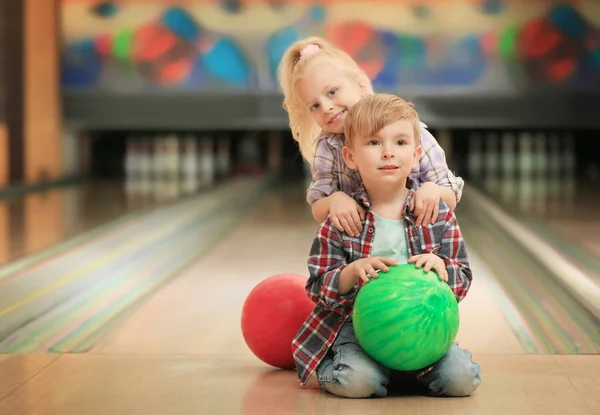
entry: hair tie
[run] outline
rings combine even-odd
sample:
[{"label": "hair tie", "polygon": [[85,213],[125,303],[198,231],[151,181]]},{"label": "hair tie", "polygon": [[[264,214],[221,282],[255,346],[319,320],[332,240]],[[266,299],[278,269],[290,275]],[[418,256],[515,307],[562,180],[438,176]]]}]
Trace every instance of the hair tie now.
[{"label": "hair tie", "polygon": [[306,57],[312,55],[320,50],[319,46],[315,44],[309,44],[300,51],[300,57],[301,59]]}]

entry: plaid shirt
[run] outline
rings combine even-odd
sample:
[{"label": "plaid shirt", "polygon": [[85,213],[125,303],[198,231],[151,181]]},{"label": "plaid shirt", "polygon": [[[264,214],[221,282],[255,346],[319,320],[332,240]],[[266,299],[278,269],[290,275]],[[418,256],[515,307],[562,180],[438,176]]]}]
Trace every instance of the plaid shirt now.
[{"label": "plaid shirt", "polygon": [[[306,200],[310,204],[337,191],[341,191],[347,194],[354,192],[359,188],[362,181],[358,172],[347,167],[342,157],[342,148],[344,144],[344,134],[323,133],[317,141],[315,157],[312,169],[312,182],[307,191]],[[421,122],[420,135],[421,146],[423,150],[423,154],[418,164],[411,172],[409,177],[419,185],[426,182],[433,182],[442,187],[451,188],[456,195],[457,202],[460,200],[464,186],[464,182],[460,177],[456,177],[448,168],[444,152],[430,132],[426,129],[426,125]]]},{"label": "plaid shirt", "polygon": [[[348,316],[352,314],[355,297],[362,283],[361,279],[348,294],[342,295],[338,293],[338,281],[341,271],[352,262],[370,255],[375,234],[375,221],[365,189],[361,188],[351,196],[365,207],[366,215],[360,237],[350,237],[344,232],[339,232],[331,223],[328,216],[320,226],[307,260],[310,275],[306,287],[308,295],[317,305],[303,324],[292,343],[292,348],[300,381],[303,386],[319,365],[333,343],[342,325]],[[471,284],[472,276],[462,235],[453,211],[441,200],[439,215],[434,224],[426,226],[416,227],[409,207],[411,198],[414,194],[414,188],[409,191],[405,205],[404,216],[410,256],[426,253],[434,253],[444,260],[448,274],[448,283],[459,302],[465,297]],[[410,178],[407,182],[407,187],[413,187]]]}]

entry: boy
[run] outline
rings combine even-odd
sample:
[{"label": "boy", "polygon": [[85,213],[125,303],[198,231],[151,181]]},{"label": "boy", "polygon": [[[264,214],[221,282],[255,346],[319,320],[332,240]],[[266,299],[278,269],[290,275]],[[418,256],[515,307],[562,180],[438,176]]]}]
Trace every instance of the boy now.
[{"label": "boy", "polygon": [[[385,397],[393,371],[377,363],[364,352],[356,339],[352,325],[352,308],[357,292],[370,276],[377,277],[377,271],[402,263],[412,263],[428,272],[434,270],[440,278],[448,283],[458,302],[466,296],[472,277],[462,236],[453,212],[442,200],[437,220],[426,226],[416,227],[409,206],[415,190],[408,176],[412,168],[419,160],[422,150],[418,142],[419,132],[419,118],[412,105],[398,97],[387,94],[371,94],[361,100],[347,112],[345,123],[345,145],[342,152],[344,160],[350,168],[358,170],[363,182],[362,187],[351,196],[366,210],[361,236],[351,237],[336,229],[328,218],[323,222],[313,243],[308,261],[310,275],[306,289],[316,306],[293,340],[292,347],[301,384],[317,383],[328,392],[349,398]],[[419,371],[393,374],[409,381],[413,381],[427,393],[434,396],[466,396],[473,392],[481,382],[479,366],[471,361],[471,353],[460,348],[455,342],[444,357],[432,366]]]}]

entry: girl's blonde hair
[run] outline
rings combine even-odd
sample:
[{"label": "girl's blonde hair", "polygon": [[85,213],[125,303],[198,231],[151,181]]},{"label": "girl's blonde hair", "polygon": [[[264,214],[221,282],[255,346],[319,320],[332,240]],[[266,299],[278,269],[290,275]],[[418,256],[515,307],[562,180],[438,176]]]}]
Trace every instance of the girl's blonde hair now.
[{"label": "girl's blonde hair", "polygon": [[314,159],[316,139],[320,133],[320,129],[296,94],[295,87],[297,80],[304,76],[307,69],[319,63],[326,61],[333,64],[346,73],[356,78],[358,83],[367,87],[369,92],[372,90],[371,82],[352,57],[327,41],[319,37],[308,37],[291,45],[284,54],[278,69],[278,80],[284,96],[283,107],[288,112],[289,124],[294,139],[298,142],[301,154],[311,165]]}]

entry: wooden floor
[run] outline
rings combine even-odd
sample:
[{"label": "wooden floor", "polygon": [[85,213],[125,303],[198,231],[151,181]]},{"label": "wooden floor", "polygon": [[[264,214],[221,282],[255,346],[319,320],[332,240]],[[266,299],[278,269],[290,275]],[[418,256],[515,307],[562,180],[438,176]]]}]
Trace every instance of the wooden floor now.
[{"label": "wooden floor", "polygon": [[317,225],[294,194],[290,200],[276,195],[265,201],[265,209],[248,220],[227,238],[162,289],[87,354],[0,355],[0,415],[43,414],[278,414],[511,414],[600,414],[600,357],[587,355],[527,355],[512,331],[498,302],[503,299],[484,264],[477,257],[472,257],[475,278],[472,290],[461,306],[460,344],[473,352],[474,358],[482,367],[482,385],[471,397],[456,399],[399,396],[376,400],[345,400],[316,390],[299,388],[295,372],[272,370],[253,356],[244,344],[239,327],[241,306],[248,292],[263,278],[281,272],[306,274],[305,259]]}]

